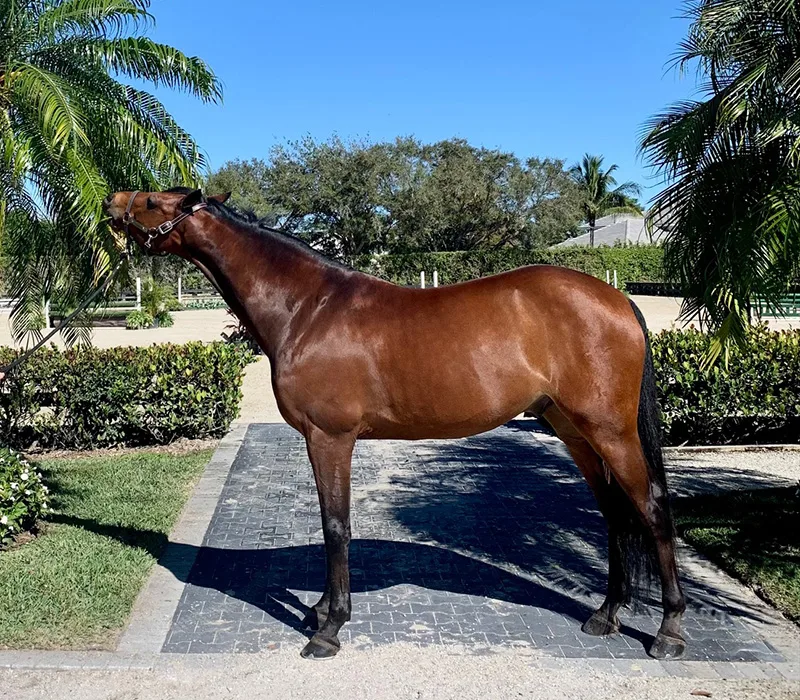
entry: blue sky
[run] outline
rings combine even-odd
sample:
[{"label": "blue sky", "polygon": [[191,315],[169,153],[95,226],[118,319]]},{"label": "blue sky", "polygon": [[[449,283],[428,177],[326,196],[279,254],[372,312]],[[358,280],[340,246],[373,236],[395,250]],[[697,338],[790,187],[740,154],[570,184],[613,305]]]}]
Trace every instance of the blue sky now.
[{"label": "blue sky", "polygon": [[659,187],[636,154],[637,136],[647,117],[694,92],[694,74],[681,78],[667,66],[687,28],[680,0],[561,0],[557,2],[498,0],[491,2],[342,2],[180,1],[154,0],[151,10],[158,21],[152,36],[206,60],[224,82],[225,98],[222,106],[205,106],[195,100],[164,91],[157,92],[175,116],[195,136],[216,168],[231,158],[267,157],[271,145],[308,134],[323,140],[335,133],[344,138],[363,137],[378,141],[411,134],[426,142],[457,136],[474,144],[511,150],[523,158],[534,155],[566,158],[570,164],[589,151],[620,165],[620,178],[642,183],[648,200]]}]

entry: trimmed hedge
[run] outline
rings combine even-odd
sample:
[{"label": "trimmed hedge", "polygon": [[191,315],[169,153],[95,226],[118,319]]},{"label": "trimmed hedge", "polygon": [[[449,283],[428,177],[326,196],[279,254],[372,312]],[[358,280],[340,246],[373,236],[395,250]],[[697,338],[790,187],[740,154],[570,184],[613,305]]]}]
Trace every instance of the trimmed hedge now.
[{"label": "trimmed hedge", "polygon": [[419,285],[419,272],[424,271],[430,276],[434,270],[438,271],[440,284],[450,284],[485,276],[533,264],[549,264],[573,268],[605,280],[606,270],[617,270],[620,285],[629,282],[657,282],[662,280],[662,268],[663,252],[659,246],[637,246],[615,247],[602,246],[594,248],[577,247],[549,249],[506,249],[396,255],[363,256],[356,263],[357,269],[401,285]]},{"label": "trimmed hedge", "polygon": [[751,330],[746,347],[732,350],[727,366],[721,361],[707,373],[698,369],[710,342],[709,336],[692,329],[681,331],[664,331],[651,337],[663,420],[665,444],[719,444],[800,443],[800,331],[773,332],[760,325]]},{"label": "trimmed hedge", "polygon": [[[182,345],[165,344],[142,348],[85,349],[60,351],[54,347],[41,349],[9,375],[0,388],[0,439],[6,445],[22,450],[41,448],[83,449],[127,445],[166,444],[180,438],[222,437],[238,413],[244,368],[253,357],[245,348],[220,342],[207,344],[193,342]],[[8,348],[0,348],[0,364],[10,362],[18,353]]]}]

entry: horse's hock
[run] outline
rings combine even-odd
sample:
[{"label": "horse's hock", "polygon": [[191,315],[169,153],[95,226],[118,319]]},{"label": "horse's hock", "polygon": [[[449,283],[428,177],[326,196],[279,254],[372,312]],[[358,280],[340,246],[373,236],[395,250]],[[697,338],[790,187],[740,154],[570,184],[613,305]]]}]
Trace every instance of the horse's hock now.
[{"label": "horse's hock", "polygon": [[[590,492],[560,442],[536,431],[534,421],[518,421],[484,435],[460,440],[409,442],[359,441],[353,462],[352,620],[338,633],[343,644],[366,646],[408,642],[421,645],[460,645],[467,653],[518,647],[531,653],[565,657],[642,659],[660,623],[658,601],[638,613],[622,610],[620,634],[600,638],[582,634],[580,626],[604,598],[606,583],[606,528]],[[317,601],[325,583],[325,560],[317,498],[303,438],[286,425],[251,425],[236,458],[162,648],[169,653],[254,652],[285,646],[297,649],[312,634],[301,627],[309,606]],[[688,660],[735,661],[781,661],[783,657],[748,624],[760,616],[732,593],[690,576],[683,579],[690,605],[685,620]]]}]

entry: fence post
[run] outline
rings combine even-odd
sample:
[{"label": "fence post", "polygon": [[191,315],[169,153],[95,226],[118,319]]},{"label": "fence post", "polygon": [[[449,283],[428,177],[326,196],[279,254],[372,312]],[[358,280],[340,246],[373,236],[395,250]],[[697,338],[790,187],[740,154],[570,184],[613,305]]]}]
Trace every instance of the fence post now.
[{"label": "fence post", "polygon": [[51,322],[50,307],[50,301],[49,299],[44,302],[45,327],[46,329],[50,329],[52,326]]},{"label": "fence post", "polygon": [[433,287],[436,288],[438,287],[438,271],[434,269],[433,274]]},{"label": "fence post", "polygon": [[178,274],[177,283],[177,300],[179,304],[183,304],[182,293],[182,276]]},{"label": "fence post", "polygon": [[142,289],[141,278],[137,276],[136,281],[136,310],[141,312],[141,291]]},{"label": "fence post", "polygon": [[425,273],[424,271],[420,273],[420,280],[421,288],[424,290],[426,286],[425,281]]},{"label": "fence post", "polygon": [[613,276],[613,285],[616,290],[618,287],[618,282],[617,271],[615,268]]},{"label": "fence post", "polygon": [[608,270],[606,270],[606,281],[609,286],[611,282],[610,277],[610,271]]}]

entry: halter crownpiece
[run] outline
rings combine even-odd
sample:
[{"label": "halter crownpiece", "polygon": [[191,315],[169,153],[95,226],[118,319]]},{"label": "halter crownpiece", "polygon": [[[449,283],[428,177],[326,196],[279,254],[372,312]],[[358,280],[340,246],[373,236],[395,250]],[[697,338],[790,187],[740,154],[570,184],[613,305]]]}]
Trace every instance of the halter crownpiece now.
[{"label": "halter crownpiece", "polygon": [[147,239],[144,243],[145,247],[151,248],[153,242],[158,236],[170,233],[178,224],[198,211],[208,207],[207,202],[203,201],[193,205],[189,211],[185,211],[172,220],[168,220],[156,227],[149,228],[138,222],[132,213],[132,209],[135,199],[141,191],[134,191],[131,195],[121,221],[125,227],[126,235],[130,236],[129,227],[132,225],[147,235]]}]

